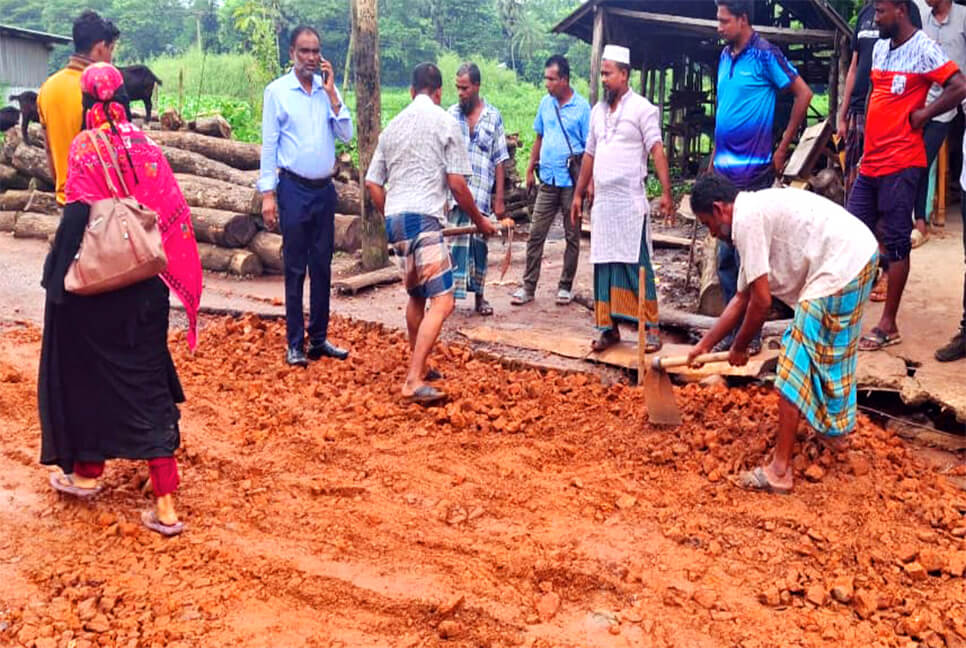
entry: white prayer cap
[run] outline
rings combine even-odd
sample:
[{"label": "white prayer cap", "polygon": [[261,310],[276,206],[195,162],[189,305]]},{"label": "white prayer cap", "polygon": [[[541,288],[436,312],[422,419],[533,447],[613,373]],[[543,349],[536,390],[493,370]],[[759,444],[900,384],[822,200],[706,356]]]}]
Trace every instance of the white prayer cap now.
[{"label": "white prayer cap", "polygon": [[626,47],[615,45],[606,45],[603,51],[602,60],[607,60],[626,65],[630,65],[630,50]]}]

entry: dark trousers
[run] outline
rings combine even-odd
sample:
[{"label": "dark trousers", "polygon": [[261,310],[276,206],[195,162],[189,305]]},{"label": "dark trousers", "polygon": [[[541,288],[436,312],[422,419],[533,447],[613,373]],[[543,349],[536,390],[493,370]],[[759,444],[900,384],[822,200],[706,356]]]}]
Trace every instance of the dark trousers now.
[{"label": "dark trousers", "polygon": [[533,212],[533,220],[527,246],[526,267],[524,277],[524,290],[530,294],[535,293],[540,274],[545,241],[551,226],[558,212],[562,212],[566,243],[563,268],[558,285],[559,289],[571,290],[577,269],[580,249],[580,224],[574,225],[569,217],[574,194],[574,187],[557,187],[541,183],[538,189]]},{"label": "dark trousers", "polygon": [[308,331],[310,342],[320,344],[326,340],[329,320],[329,307],[331,276],[331,264],[334,246],[334,212],[338,196],[332,183],[323,188],[308,186],[283,174],[280,178],[276,192],[281,232],[283,237],[283,254],[287,340],[289,347],[301,348],[304,343],[305,331],[303,297],[304,284],[307,270],[310,281],[310,310]]},{"label": "dark trousers", "polygon": [[[963,227],[964,256],[966,256],[966,195],[964,195],[961,204]],[[964,284],[963,307],[963,318],[961,321],[961,327],[963,331],[966,331],[966,274],[964,274]]]},{"label": "dark trousers", "polygon": [[950,124],[933,120],[925,126],[923,134],[927,157],[927,167],[923,169],[918,183],[915,207],[915,220],[926,220],[929,179],[929,172],[948,133]]}]

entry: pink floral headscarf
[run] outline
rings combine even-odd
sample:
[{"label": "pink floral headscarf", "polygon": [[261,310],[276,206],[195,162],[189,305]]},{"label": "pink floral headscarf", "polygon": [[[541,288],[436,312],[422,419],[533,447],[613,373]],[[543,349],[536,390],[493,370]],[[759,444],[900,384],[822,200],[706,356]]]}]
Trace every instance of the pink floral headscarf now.
[{"label": "pink floral headscarf", "polygon": [[[81,77],[81,85],[87,107],[85,128],[104,130],[116,152],[124,182],[139,202],[157,213],[168,265],[161,277],[184,305],[189,323],[187,338],[189,348],[194,349],[197,341],[197,321],[203,284],[203,276],[189,208],[162,151],[144,133],[128,120],[125,106],[115,98],[123,92],[123,79],[118,69],[104,62],[87,67]],[[65,189],[67,202],[81,202],[89,204],[112,196],[97,149],[83,131],[73,141],[69,152],[68,173]],[[111,169],[111,179],[118,190],[124,191],[116,173]],[[103,148],[99,153],[106,162],[110,160],[110,152]]]}]

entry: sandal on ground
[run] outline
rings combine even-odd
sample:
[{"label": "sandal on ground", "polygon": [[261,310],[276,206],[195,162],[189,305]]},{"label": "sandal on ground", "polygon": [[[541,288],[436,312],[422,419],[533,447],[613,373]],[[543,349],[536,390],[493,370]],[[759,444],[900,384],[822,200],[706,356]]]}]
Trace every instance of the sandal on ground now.
[{"label": "sandal on ground", "polygon": [[901,334],[897,332],[889,335],[877,327],[871,330],[871,332],[865,335],[860,339],[859,350],[864,351],[878,351],[887,347],[899,344],[902,340]]},{"label": "sandal on ground", "polygon": [[920,247],[924,244],[929,240],[928,232],[924,234],[919,230],[914,228],[910,236],[910,242],[913,249]]},{"label": "sandal on ground", "polygon": [[884,274],[877,282],[873,288],[870,295],[870,301],[875,302],[883,302],[887,299],[888,283],[888,276]]},{"label": "sandal on ground", "polygon": [[494,311],[491,305],[485,300],[481,300],[476,304],[475,310],[478,314],[485,317],[493,315]]},{"label": "sandal on ground", "polygon": [[758,467],[752,470],[743,472],[739,474],[735,481],[736,485],[746,490],[783,495],[788,495],[792,489],[775,485],[770,482],[762,467]]},{"label": "sandal on ground", "polygon": [[427,382],[433,382],[438,381],[443,379],[443,374],[435,369],[428,369],[423,379]]},{"label": "sandal on ground", "polygon": [[404,396],[405,400],[408,402],[426,406],[443,401],[447,398],[446,394],[428,385],[423,385],[418,388],[410,395]]},{"label": "sandal on ground", "polygon": [[568,305],[573,302],[573,291],[564,289],[559,289],[557,293],[555,303],[562,306],[564,305]]},{"label": "sandal on ground", "polygon": [[86,488],[75,485],[71,474],[60,474],[56,472],[50,472],[49,482],[52,488],[59,492],[83,499],[90,498],[100,493],[103,487],[100,484],[92,488]]},{"label": "sandal on ground", "polygon": [[747,350],[749,356],[756,356],[762,352],[763,345],[761,337],[755,337],[749,344]]},{"label": "sandal on ground", "polygon": [[520,288],[511,295],[511,305],[523,305],[528,303],[534,301],[534,295],[527,292],[524,288]]},{"label": "sandal on ground", "polygon": [[591,347],[594,352],[601,352],[619,343],[620,341],[620,335],[615,330],[611,329],[602,332],[598,338],[591,343]]},{"label": "sandal on ground", "polygon": [[645,337],[645,353],[652,354],[660,351],[663,347],[663,342],[658,334],[648,332]]},{"label": "sandal on ground", "polygon": [[170,525],[161,522],[154,510],[147,510],[142,512],[141,517],[142,524],[147,528],[165,537],[172,537],[181,534],[184,530],[184,523],[180,521]]}]

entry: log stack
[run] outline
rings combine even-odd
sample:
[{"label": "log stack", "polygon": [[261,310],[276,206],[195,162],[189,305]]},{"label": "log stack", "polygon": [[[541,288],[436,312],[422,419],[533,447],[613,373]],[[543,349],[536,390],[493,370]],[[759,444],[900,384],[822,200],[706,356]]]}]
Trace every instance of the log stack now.
[{"label": "log stack", "polygon": [[520,145],[520,137],[517,132],[506,136],[508,152],[510,159],[504,164],[505,174],[505,199],[506,216],[517,222],[525,222],[529,220],[528,199],[525,183],[521,179],[517,169],[516,154]]},{"label": "log stack", "polygon": [[[162,149],[192,210],[192,220],[204,267],[209,270],[240,275],[252,275],[282,271],[281,236],[265,230],[261,218],[261,197],[256,188],[261,149],[260,145],[230,139],[230,125],[219,115],[202,117],[186,124],[166,111],[163,115],[165,124],[177,124],[182,130],[165,130],[154,121],[149,135]],[[61,211],[53,192],[54,183],[47,163],[42,131],[36,123],[29,129],[30,143],[23,143],[19,129],[8,130],[0,150],[0,231],[14,232],[16,237],[47,238],[56,231]],[[358,171],[351,167],[350,159],[343,174],[336,178],[335,187],[338,195],[335,239],[336,249],[351,252],[359,249],[360,240]]]}]

